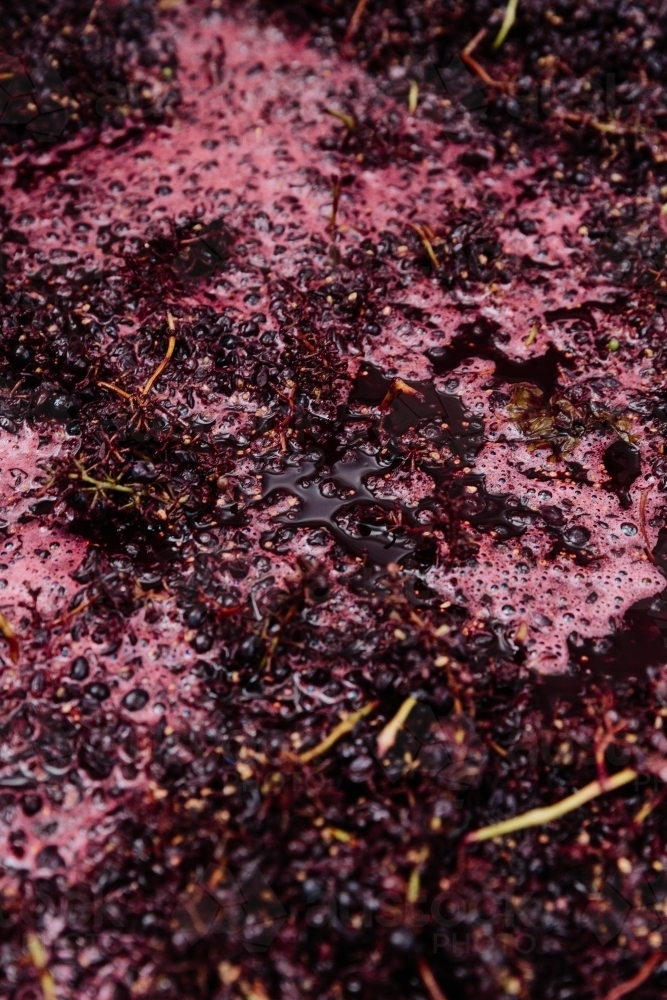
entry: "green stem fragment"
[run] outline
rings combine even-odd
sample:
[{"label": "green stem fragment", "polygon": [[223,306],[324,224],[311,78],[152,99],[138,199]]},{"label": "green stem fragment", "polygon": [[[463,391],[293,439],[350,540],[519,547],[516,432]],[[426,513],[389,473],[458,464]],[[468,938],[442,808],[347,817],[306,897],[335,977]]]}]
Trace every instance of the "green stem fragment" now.
[{"label": "green stem fragment", "polygon": [[45,1000],[58,1000],[54,980],[52,975],[48,967],[48,955],[39,937],[33,933],[28,933],[26,939],[27,948],[31,961],[35,968],[38,974],[43,995]]},{"label": "green stem fragment", "polygon": [[314,747],[300,755],[299,759],[301,763],[307,763],[329,750],[335,743],[345,735],[353,730],[358,722],[364,717],[372,712],[378,705],[378,701],[373,701],[355,712],[349,715],[339,723],[326,738]]},{"label": "green stem fragment", "polygon": [[92,485],[101,490],[114,490],[131,494],[135,491],[130,487],[115,483],[109,480],[103,481],[97,480],[90,476],[85,472],[81,472],[80,476],[81,480]]},{"label": "green stem fragment", "polygon": [[349,132],[353,132],[356,127],[356,123],[354,117],[345,113],[329,108],[325,108],[326,113],[337,119],[343,123]]},{"label": "green stem fragment", "polygon": [[502,46],[506,38],[515,22],[519,0],[509,0],[501,27],[497,36],[493,43],[493,48],[498,49]]},{"label": "green stem fragment", "polygon": [[546,824],[558,819],[604,793],[617,789],[638,777],[635,769],[627,768],[603,780],[596,780],[561,801],[550,806],[537,808],[507,820],[481,828],[468,834],[465,838],[465,843],[476,843],[518,831],[533,826]]}]

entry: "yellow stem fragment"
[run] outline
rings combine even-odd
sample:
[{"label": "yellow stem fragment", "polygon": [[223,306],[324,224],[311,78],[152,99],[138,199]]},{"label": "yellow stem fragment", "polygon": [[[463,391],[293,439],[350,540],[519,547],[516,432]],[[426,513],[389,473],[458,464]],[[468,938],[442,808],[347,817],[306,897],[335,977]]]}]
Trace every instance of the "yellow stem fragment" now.
[{"label": "yellow stem fragment", "polygon": [[632,822],[636,825],[641,825],[653,810],[656,804],[656,800],[649,800],[644,803],[634,817]]},{"label": "yellow stem fragment", "polygon": [[57,996],[55,988],[55,983],[52,975],[48,968],[48,955],[39,937],[33,933],[28,933],[26,939],[28,951],[32,962],[39,975],[40,983],[45,1000],[57,1000]]},{"label": "yellow stem fragment", "polygon": [[493,43],[493,48],[497,49],[501,47],[515,22],[518,5],[518,0],[509,0],[500,30]]},{"label": "yellow stem fragment", "polygon": [[345,113],[329,108],[324,109],[328,114],[342,122],[350,133],[356,129],[356,123],[354,117]]},{"label": "yellow stem fragment", "polygon": [[410,83],[408,98],[408,108],[410,113],[413,114],[417,110],[419,97],[419,88],[417,82],[413,80]]},{"label": "yellow stem fragment", "polygon": [[407,887],[406,897],[409,904],[416,904],[419,900],[421,886],[420,873],[418,867],[413,869],[410,875]]},{"label": "yellow stem fragment", "polygon": [[617,789],[638,777],[635,769],[627,768],[604,780],[596,780],[554,805],[536,808],[516,817],[479,829],[468,834],[465,839],[465,843],[476,843],[504,835],[533,826],[545,824],[558,819],[604,793]]},{"label": "yellow stem fragment", "polygon": [[535,341],[537,337],[538,332],[538,328],[537,324],[532,324],[531,328],[529,333],[525,339],[524,343],[528,346],[531,346]]},{"label": "yellow stem fragment", "polygon": [[19,644],[13,629],[7,619],[0,613],[0,632],[9,645],[9,652],[12,663],[18,663],[19,657]]},{"label": "yellow stem fragment", "polygon": [[425,228],[417,224],[411,224],[411,226],[418,235],[427,253],[431,262],[436,269],[440,266],[431,242]]},{"label": "yellow stem fragment", "polygon": [[340,739],[355,728],[356,724],[364,717],[374,711],[378,704],[378,701],[373,701],[345,718],[336,726],[328,736],[318,744],[298,757],[301,763],[307,763],[326,752]]},{"label": "yellow stem fragment", "polygon": [[410,714],[417,703],[417,699],[410,695],[403,703],[396,714],[386,725],[378,736],[377,745],[377,750],[378,756],[382,759],[395,743],[398,733],[405,723]]},{"label": "yellow stem fragment", "polygon": [[328,844],[333,839],[346,844],[354,844],[355,840],[353,836],[346,831],[339,828],[331,827],[326,827],[322,829],[322,837]]}]

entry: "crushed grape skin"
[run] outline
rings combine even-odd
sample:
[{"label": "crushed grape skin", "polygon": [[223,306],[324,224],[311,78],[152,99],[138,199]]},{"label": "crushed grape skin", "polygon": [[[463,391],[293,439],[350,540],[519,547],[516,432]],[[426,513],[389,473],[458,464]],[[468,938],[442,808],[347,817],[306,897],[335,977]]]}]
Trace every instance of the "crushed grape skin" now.
[{"label": "crushed grape skin", "polygon": [[[653,543],[661,526],[660,291],[621,282],[584,231],[619,192],[603,172],[594,190],[566,177],[548,148],[478,155],[489,137],[453,147],[426,116],[411,121],[378,80],[273,28],[174,11],[155,29],[174,39],[181,110],[115,145],[92,143],[58,165],[57,151],[16,164],[10,212],[28,242],[9,242],[2,357],[5,390],[1,463],[6,540],[3,609],[17,630],[22,658],[2,674],[9,713],[2,804],[8,835],[3,863],[7,899],[28,898],[28,909],[9,908],[7,986],[18,995],[36,986],[34,970],[21,959],[26,924],[48,946],[60,996],[141,995],[219,997],[234,992],[330,995],[421,996],[417,958],[425,954],[447,996],[569,995],[627,980],[656,946],[654,902],[645,894],[611,944],[599,943],[612,885],[625,896],[654,881],[663,857],[660,801],[636,829],[629,822],[647,800],[643,783],[541,831],[457,855],[464,831],[563,796],[594,778],[591,749],[619,716],[625,723],[608,763],[642,765],[662,748],[658,709],[665,701],[660,636],[662,572],[645,554],[639,492],[650,485],[644,524]],[[255,861],[289,915],[267,953],[249,954],[240,937],[192,937],[178,908],[227,866],[235,878]],[[428,760],[407,775],[397,747],[397,785],[374,754],[376,735],[412,693],[452,724],[440,736],[444,753],[462,739],[469,768],[463,790]],[[433,926],[363,924],[389,891],[404,900],[417,878],[428,905],[443,891],[465,900],[448,935]],[[642,465],[626,510],[605,471],[605,450],[624,435],[639,439]],[[296,765],[294,753],[319,744],[340,717],[377,699],[380,705],[313,770]],[[607,683],[625,612],[649,624],[643,657]],[[528,407],[513,375],[551,345],[558,360]],[[327,500],[326,513],[300,525],[299,501],[310,489]],[[142,392],[166,357],[173,324],[177,345],[150,392]],[[42,907],[47,880],[55,914],[69,913],[64,928]],[[532,187],[533,227],[524,224],[521,196]],[[433,422],[428,399],[456,399]],[[433,263],[413,220],[430,225]],[[356,116],[355,136],[326,107]],[[334,235],[331,229],[334,176],[341,180]],[[362,560],[371,538],[387,558]],[[658,602],[648,612],[629,609],[643,596]],[[84,901],[79,914],[67,910],[74,889]],[[314,470],[294,486],[299,462]],[[211,32],[224,40],[213,63]],[[58,216],[64,193],[73,214]]]}]

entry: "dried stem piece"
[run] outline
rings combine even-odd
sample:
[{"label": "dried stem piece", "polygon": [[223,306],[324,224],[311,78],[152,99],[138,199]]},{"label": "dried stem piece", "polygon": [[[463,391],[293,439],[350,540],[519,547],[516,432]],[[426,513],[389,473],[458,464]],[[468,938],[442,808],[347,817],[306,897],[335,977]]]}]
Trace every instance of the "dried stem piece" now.
[{"label": "dried stem piece", "polygon": [[619,1000],[637,988],[647,980],[655,968],[661,961],[667,957],[664,953],[657,952],[650,956],[635,976],[629,980],[614,987],[607,995],[605,1000]]},{"label": "dried stem piece", "polygon": [[410,386],[400,378],[395,378],[392,382],[385,396],[377,408],[381,411],[388,410],[392,402],[399,394],[403,394],[415,397],[421,401],[425,400],[423,394],[419,391]]},{"label": "dried stem piece", "polygon": [[439,267],[439,263],[431,242],[432,234],[428,228],[417,224],[410,224],[419,237],[436,271]]},{"label": "dried stem piece", "polygon": [[358,0],[357,4],[350,20],[344,39],[343,46],[348,47],[354,39],[358,31],[366,9],[368,5],[368,0]]},{"label": "dried stem piece", "polygon": [[417,965],[420,976],[432,1000],[448,1000],[440,988],[426,960],[422,957],[418,961]]},{"label": "dried stem piece", "polygon": [[55,626],[63,623],[73,617],[81,613],[93,603],[93,599],[87,598],[70,611],[66,611],[51,622],[51,626]]},{"label": "dried stem piece", "polygon": [[655,557],[652,551],[651,542],[648,534],[646,512],[647,501],[649,492],[652,488],[652,484],[642,491],[639,503],[639,512],[640,528],[646,549],[647,554],[650,560],[655,563]]},{"label": "dried stem piece", "polygon": [[298,758],[301,763],[308,763],[316,757],[321,755],[326,752],[340,739],[355,728],[356,724],[364,717],[374,711],[378,704],[378,701],[373,701],[355,712],[350,714],[339,723],[326,738],[314,747],[300,755]]},{"label": "dried stem piece", "polygon": [[504,85],[490,76],[477,60],[473,58],[472,54],[475,50],[478,44],[483,40],[486,35],[486,28],[482,28],[477,34],[465,47],[461,52],[461,58],[465,65],[475,73],[482,81],[487,86],[503,88]]},{"label": "dried stem piece", "polygon": [[124,390],[113,384],[102,381],[98,381],[97,385],[115,392],[123,398],[128,399],[132,399],[132,395]]},{"label": "dried stem piece", "polygon": [[550,806],[537,808],[507,820],[481,828],[468,834],[465,839],[465,843],[476,843],[504,835],[533,826],[545,824],[558,819],[604,793],[617,789],[638,777],[635,769],[627,768],[603,780],[596,780],[561,801]]},{"label": "dried stem piece", "polygon": [[[143,395],[147,395],[155,382],[163,372],[172,356],[176,345],[176,337],[172,334],[169,338],[167,351],[165,357],[149,378],[141,391]],[[168,313],[169,326],[171,330],[173,326],[173,320]]]}]

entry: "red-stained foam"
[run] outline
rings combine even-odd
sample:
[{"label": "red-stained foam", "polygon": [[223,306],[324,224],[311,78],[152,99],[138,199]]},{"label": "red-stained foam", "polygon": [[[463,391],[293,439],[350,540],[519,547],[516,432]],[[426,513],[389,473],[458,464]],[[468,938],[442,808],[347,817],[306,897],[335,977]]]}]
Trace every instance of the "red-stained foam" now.
[{"label": "red-stained foam", "polygon": [[[41,496],[48,495],[48,464],[67,444],[64,432],[55,430],[41,441],[38,431],[25,426],[17,436],[0,431],[0,515],[8,524],[0,552],[0,608],[19,638],[19,664],[12,665],[6,648],[2,650],[0,693],[12,705],[19,687],[28,687],[36,669],[45,671],[49,686],[61,678],[66,683],[73,658],[85,655],[91,668],[88,682],[103,680],[112,690],[106,705],[119,707],[123,696],[134,687],[144,687],[152,696],[146,709],[131,714],[141,729],[163,717],[176,729],[189,726],[201,716],[201,704],[188,690],[188,681],[174,675],[174,668],[194,663],[195,655],[183,635],[173,602],[165,602],[165,612],[158,622],[145,623],[144,610],[130,620],[122,646],[110,657],[89,638],[73,641],[65,625],[52,625],[47,645],[38,651],[27,649],[22,640],[35,609],[47,625],[65,614],[73,596],[81,589],[71,576],[86,556],[87,544],[68,532],[57,517],[19,520]],[[0,856],[10,882],[12,872],[32,868],[40,874],[34,859],[45,843],[43,828],[56,821],[46,841],[56,847],[69,870],[84,870],[111,828],[111,817],[118,809],[118,800],[104,798],[95,782],[82,773],[82,789],[68,784],[64,801],[55,808],[46,800],[38,815],[31,819],[24,816],[20,825],[27,835],[24,858],[18,859],[7,849],[11,828],[3,827],[0,837]],[[0,749],[0,767],[3,773],[17,772],[16,753],[25,748],[23,739],[13,734]],[[50,777],[40,762],[30,759],[17,770],[35,781],[37,788]],[[146,782],[124,779],[118,766],[113,780],[117,788],[129,790]],[[51,707],[77,722],[81,713],[69,702]],[[131,661],[133,676],[120,670]],[[130,629],[135,633],[136,642],[129,641]],[[149,744],[142,749],[145,758]]]},{"label": "red-stained foam", "polygon": [[70,575],[80,563],[86,551],[86,544],[57,527],[45,524],[39,519],[20,523],[19,518],[29,512],[31,505],[48,496],[48,462],[58,455],[63,445],[64,434],[56,433],[41,445],[39,431],[25,427],[18,436],[0,430],[0,517],[7,522],[6,536],[0,548],[0,607],[8,609],[5,613],[14,623],[15,629],[20,636],[19,616],[23,616],[33,608],[44,615],[66,605],[77,589]]},{"label": "red-stained foam", "polygon": [[[144,236],[148,228],[166,219],[197,215],[205,222],[220,216],[246,235],[249,230],[247,269],[257,268],[256,290],[262,300],[266,290],[260,267],[290,278],[308,259],[310,233],[326,237],[332,202],[330,177],[339,165],[319,144],[332,130],[332,119],[325,108],[338,108],[351,83],[357,85],[360,103],[375,96],[374,84],[353,66],[319,54],[301,41],[285,41],[275,29],[259,30],[214,15],[199,25],[182,17],[170,29],[178,47],[184,106],[172,128],[159,127],[130,152],[99,146],[79,154],[67,176],[77,187],[81,214],[98,225],[112,224],[127,239]],[[545,323],[544,311],[583,303],[592,293],[580,287],[570,262],[585,238],[578,232],[591,199],[606,192],[585,193],[576,205],[559,206],[543,194],[531,206],[530,217],[538,222],[538,233],[528,236],[502,222],[517,206],[523,183],[534,175],[534,165],[524,162],[511,172],[498,163],[470,175],[456,163],[460,148],[440,137],[436,126],[406,117],[405,128],[418,129],[426,155],[421,163],[391,164],[379,170],[350,162],[355,183],[343,189],[338,212],[339,246],[352,245],[387,228],[396,231],[415,220],[446,226],[448,206],[461,205],[485,213],[489,191],[497,194],[495,220],[502,234],[503,255],[531,256],[562,267],[549,273],[548,289],[523,281],[485,286],[480,291],[446,294],[430,277],[413,278],[400,300],[424,309],[430,324],[406,320],[390,302],[384,307],[389,326],[383,338],[367,339],[365,357],[405,378],[429,378],[432,371],[423,351],[449,343],[461,319],[461,305],[473,306],[503,327],[506,355],[521,360],[543,352],[549,341],[562,349],[572,348],[564,323]],[[553,571],[559,586],[541,588],[539,613],[555,621],[551,632],[532,624],[529,612],[531,661],[561,670],[566,661],[564,640],[570,623],[559,608],[567,597],[570,576],[574,593],[596,591],[601,598],[576,619],[583,634],[606,633],[631,602],[660,586],[659,574],[642,556],[639,541],[623,540],[613,526],[625,521],[637,522],[637,485],[634,510],[624,515],[614,495],[595,487],[552,486],[553,502],[566,493],[590,524],[601,559],[584,570]],[[12,192],[14,218],[28,217],[35,198],[53,207],[53,221],[44,212],[26,228],[32,243],[55,255],[70,248],[101,264],[105,257],[95,245],[95,233],[72,233],[72,222],[61,217],[59,179],[46,177],[36,193]],[[522,477],[521,468],[543,460],[526,457],[517,441],[510,449],[487,445],[476,466],[488,475],[489,488],[533,497],[534,484]],[[563,374],[569,381],[612,373],[626,390],[640,389],[652,375],[649,363],[639,371],[610,356],[598,362],[597,369]],[[224,275],[226,281],[192,294],[193,298],[248,310],[242,300],[248,285],[248,269]],[[201,404],[216,420],[216,430],[233,434],[241,432],[250,404],[241,394],[209,406],[202,391]],[[499,588],[516,561],[509,548],[490,546],[487,570]],[[473,378],[473,362],[461,387],[468,406],[483,399],[490,365],[482,362]],[[458,576],[476,614],[484,614],[476,572],[464,570]],[[596,311],[600,333],[630,338],[633,332],[615,317]],[[211,78],[209,56],[221,38],[227,55],[221,83]],[[265,212],[275,225],[284,218],[285,232],[280,238],[262,227],[259,212]],[[519,438],[494,415],[487,412],[487,429]],[[538,339],[527,345],[526,337],[534,322],[538,325]],[[599,466],[600,447],[584,461]],[[106,258],[106,266],[123,267],[122,259]],[[291,208],[284,197],[296,197],[299,204]],[[600,299],[606,290],[602,284],[594,294]],[[349,357],[350,373],[356,369],[356,359]],[[131,337],[133,327],[130,319],[124,333]],[[275,255],[276,243],[286,251]]]},{"label": "red-stained foam", "polygon": [[[648,557],[641,532],[639,506],[642,492],[653,485],[655,477],[648,471],[636,481],[630,492],[632,504],[629,510],[621,507],[618,497],[603,486],[608,479],[601,456],[615,436],[601,431],[586,436],[567,457],[585,468],[588,482],[576,483],[559,478],[550,449],[531,450],[517,428],[487,405],[492,389],[482,388],[493,368],[487,361],[471,359],[451,374],[470,410],[484,417],[488,439],[475,464],[475,471],[485,474],[488,492],[515,495],[533,510],[545,505],[567,508],[568,525],[580,525],[591,531],[590,547],[598,557],[582,567],[565,554],[546,560],[554,540],[533,524],[521,539],[498,545],[485,537],[481,544],[478,568],[464,567],[458,570],[456,587],[444,588],[437,570],[431,571],[431,586],[450,599],[459,587],[469,600],[472,613],[481,621],[497,619],[513,632],[523,623],[528,624],[527,664],[545,672],[563,671],[568,663],[567,637],[574,631],[585,637],[604,636],[619,628],[624,613],[631,604],[663,589],[664,576]],[[611,404],[622,406],[627,403],[626,393],[646,385],[648,372],[628,370],[613,362],[605,366],[605,374],[614,374],[619,384],[608,399]],[[659,441],[643,435],[641,445],[643,469],[649,469],[659,454]],[[537,571],[528,572],[520,551],[527,544],[543,561]],[[649,490],[644,514],[648,523],[660,499]],[[551,477],[549,482],[539,482],[525,474],[535,469]],[[562,373],[563,384],[586,381],[587,372],[577,379]]]},{"label": "red-stained foam", "polygon": [[[599,557],[582,567],[565,554],[546,559],[554,541],[533,526],[518,540],[498,547],[485,538],[479,556],[479,567],[459,572],[459,586],[465,591],[480,618],[496,618],[515,631],[523,621],[529,626],[528,664],[546,672],[564,669],[568,664],[567,637],[574,631],[585,637],[602,636],[619,629],[624,611],[631,604],[662,589],[665,578],[648,558],[640,531],[639,502],[641,480],[633,491],[632,509],[622,509],[615,494],[596,486],[561,481],[539,482],[527,479],[521,470],[538,467],[550,471],[544,457],[529,451],[523,442],[488,443],[474,467],[485,474],[488,491],[515,494],[533,509],[546,504],[568,509],[568,524],[586,527],[591,533],[589,546]],[[596,473],[609,438],[571,456]],[[541,558],[537,570],[529,570],[519,551],[526,544]]]}]

